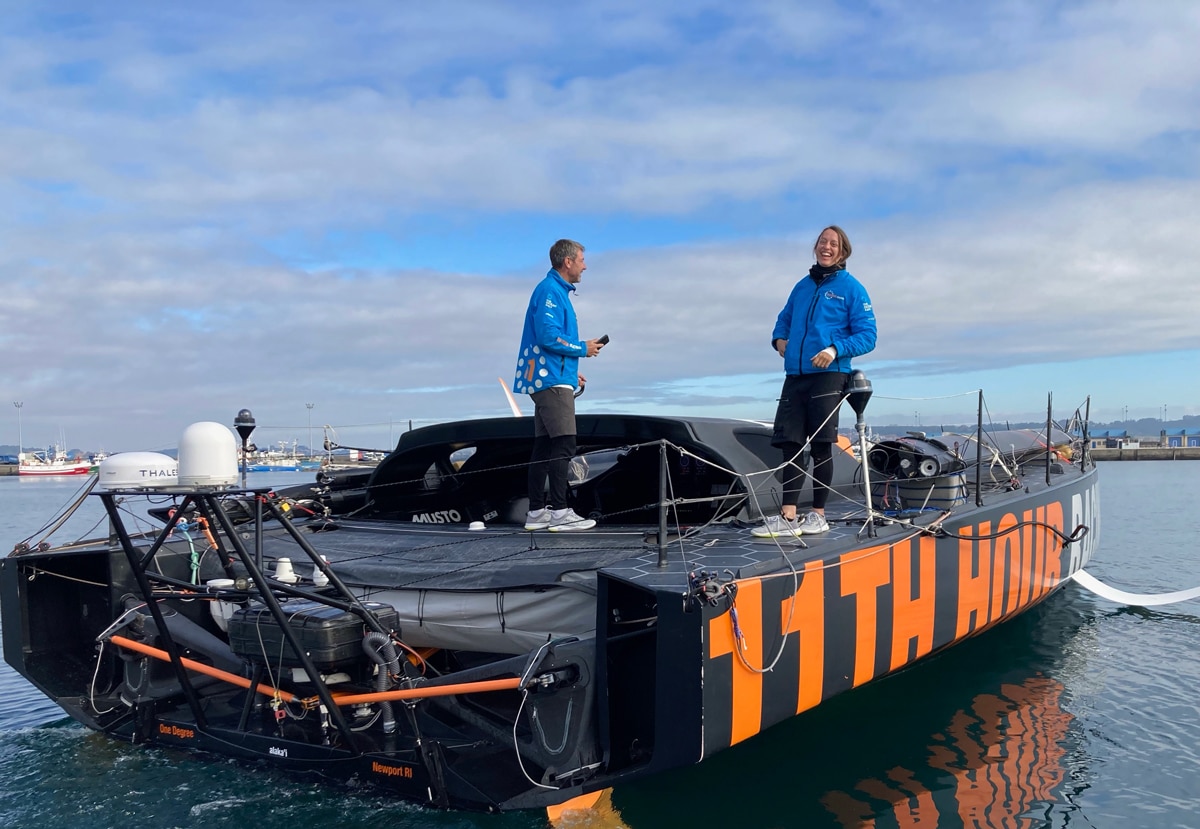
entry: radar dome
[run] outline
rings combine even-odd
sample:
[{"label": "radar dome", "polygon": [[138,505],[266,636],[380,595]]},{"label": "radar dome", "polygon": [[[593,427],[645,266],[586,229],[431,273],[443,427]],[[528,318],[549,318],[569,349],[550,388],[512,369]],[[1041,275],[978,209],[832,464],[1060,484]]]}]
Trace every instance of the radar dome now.
[{"label": "radar dome", "polygon": [[175,459],[162,453],[137,451],[120,453],[108,457],[100,463],[98,473],[98,485],[106,490],[147,489],[174,486],[178,484],[178,465]]},{"label": "radar dome", "polygon": [[231,430],[222,424],[214,422],[199,422],[190,425],[185,429],[179,443],[178,483],[182,486],[195,487],[229,486],[238,483],[238,466],[236,440]]}]

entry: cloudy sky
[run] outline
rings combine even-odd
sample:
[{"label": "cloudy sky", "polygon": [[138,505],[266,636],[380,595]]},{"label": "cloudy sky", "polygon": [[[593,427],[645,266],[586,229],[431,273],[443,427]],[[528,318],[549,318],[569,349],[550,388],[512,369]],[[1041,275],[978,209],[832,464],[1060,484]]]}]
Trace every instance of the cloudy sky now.
[{"label": "cloudy sky", "polygon": [[582,241],[590,264],[574,302],[584,336],[611,335],[609,348],[582,367],[590,382],[579,409],[771,418],[783,370],[768,341],[774,320],[825,224],[845,226],[855,246],[849,269],[869,288],[880,324],[879,348],[857,362],[876,386],[868,421],[931,424],[972,420],[978,387],[994,420],[1044,417],[1047,391],[1062,418],[1090,398],[1094,420],[1200,414],[1200,153],[1200,6],[1190,2],[805,3],[601,0],[584,4],[533,2],[0,3],[0,294],[3,298],[0,443],[17,443],[18,421],[26,447],[54,443],[111,451],[172,448],[186,424],[254,411],[258,443],[299,440],[328,423],[346,445],[386,446],[409,423],[509,413],[498,379],[512,377],[524,308],[556,237]]}]

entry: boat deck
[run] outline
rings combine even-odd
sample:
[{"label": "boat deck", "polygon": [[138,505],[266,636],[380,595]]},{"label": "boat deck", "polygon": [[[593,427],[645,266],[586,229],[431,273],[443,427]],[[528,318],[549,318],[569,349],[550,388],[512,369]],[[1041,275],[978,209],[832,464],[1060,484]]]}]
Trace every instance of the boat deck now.
[{"label": "boat deck", "polygon": [[[348,583],[396,589],[463,590],[496,590],[588,582],[597,569],[650,590],[687,590],[689,572],[699,570],[730,572],[739,577],[789,569],[809,560],[860,547],[865,539],[863,511],[828,514],[830,532],[802,537],[754,538],[749,525],[735,522],[684,530],[682,539],[674,528],[668,528],[665,566],[659,566],[658,527],[601,525],[592,530],[566,533],[528,532],[512,525],[498,525],[473,531],[461,526],[337,519],[336,530],[305,534],[306,539]],[[877,539],[883,543],[914,533],[915,526],[934,522],[941,513],[928,511],[917,514],[911,523],[876,526]],[[285,553],[285,546],[293,543],[276,527],[263,542],[267,558],[290,555],[299,568],[295,547]]]}]

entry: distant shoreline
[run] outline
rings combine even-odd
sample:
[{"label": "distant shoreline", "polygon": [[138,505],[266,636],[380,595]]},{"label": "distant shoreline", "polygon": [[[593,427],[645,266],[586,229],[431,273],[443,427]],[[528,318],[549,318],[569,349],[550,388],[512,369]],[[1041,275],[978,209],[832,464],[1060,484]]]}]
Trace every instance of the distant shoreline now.
[{"label": "distant shoreline", "polygon": [[[1091,457],[1094,461],[1181,460],[1200,460],[1200,447],[1175,447],[1143,446],[1134,448],[1095,448],[1090,450]],[[17,464],[0,464],[0,477],[17,475]]]},{"label": "distant shoreline", "polygon": [[1141,447],[1107,448],[1095,448],[1090,451],[1092,459],[1096,461],[1172,460],[1200,460],[1200,447],[1178,447],[1145,446]]}]

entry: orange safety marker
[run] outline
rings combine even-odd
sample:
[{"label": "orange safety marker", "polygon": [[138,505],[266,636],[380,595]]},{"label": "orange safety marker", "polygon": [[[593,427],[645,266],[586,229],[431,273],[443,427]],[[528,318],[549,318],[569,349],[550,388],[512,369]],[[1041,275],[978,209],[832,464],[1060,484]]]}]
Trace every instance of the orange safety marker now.
[{"label": "orange safety marker", "polygon": [[612,789],[606,788],[598,791],[582,795],[562,803],[546,807],[547,817],[556,829],[629,829],[613,805],[611,799]]}]

